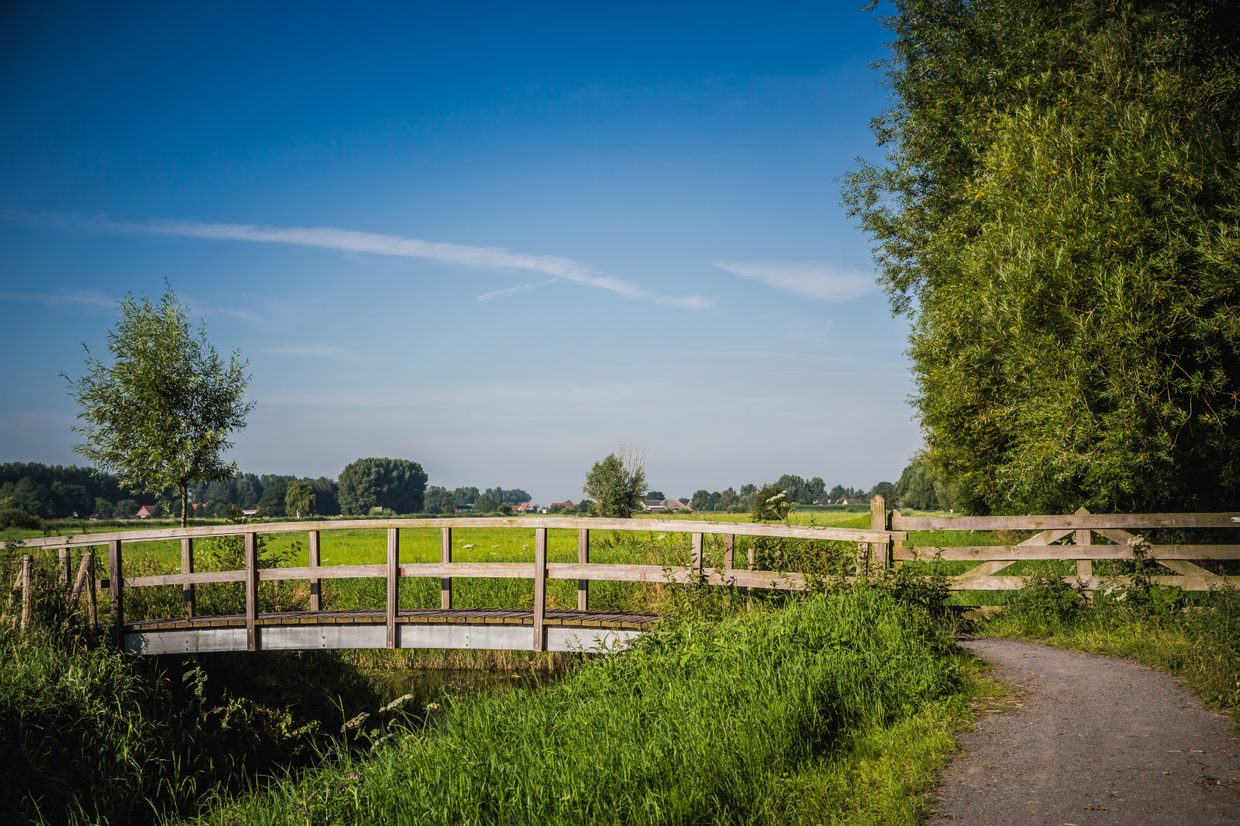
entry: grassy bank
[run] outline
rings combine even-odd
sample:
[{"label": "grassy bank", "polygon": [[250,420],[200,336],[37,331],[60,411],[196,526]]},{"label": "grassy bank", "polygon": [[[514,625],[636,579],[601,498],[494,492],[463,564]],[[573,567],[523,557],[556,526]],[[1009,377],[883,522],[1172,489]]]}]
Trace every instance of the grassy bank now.
[{"label": "grassy bank", "polygon": [[[847,811],[871,790],[827,781],[844,770],[833,760],[876,737],[924,739],[912,729],[918,716],[959,693],[963,676],[947,635],[921,610],[898,603],[885,588],[863,587],[797,601],[777,610],[748,612],[720,620],[687,619],[642,639],[632,651],[585,666],[547,689],[524,689],[461,703],[434,726],[410,733],[367,757],[343,757],[332,767],[222,805],[205,818],[216,823],[346,822],[453,823],[653,823],[824,820],[824,810],[805,811],[800,803],[812,792],[832,810]],[[942,725],[954,714],[944,709],[932,717]]]}]

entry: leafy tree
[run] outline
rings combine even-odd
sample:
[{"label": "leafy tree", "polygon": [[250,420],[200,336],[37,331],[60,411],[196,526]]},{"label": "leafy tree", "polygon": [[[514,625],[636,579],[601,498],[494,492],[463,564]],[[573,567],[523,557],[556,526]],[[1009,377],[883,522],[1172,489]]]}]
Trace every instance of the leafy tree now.
[{"label": "leafy tree", "polygon": [[481,513],[490,513],[494,512],[498,509],[500,504],[489,495],[484,493],[475,501],[473,511]]},{"label": "leafy tree", "polygon": [[707,508],[710,492],[704,489],[696,490],[690,500],[691,507],[696,511],[703,511],[709,509]]},{"label": "leafy tree", "polygon": [[93,515],[97,516],[102,519],[113,518],[115,506],[114,503],[102,497],[97,497],[92,510]]},{"label": "leafy tree", "polygon": [[918,453],[911,458],[909,465],[904,469],[896,486],[895,498],[901,507],[925,510],[944,510],[952,507],[949,487],[938,470],[931,463],[925,453]]},{"label": "leafy tree", "polygon": [[611,453],[593,465],[587,475],[583,490],[594,502],[593,510],[601,516],[630,518],[641,503],[641,495],[645,488],[645,474],[642,460],[626,447],[622,446],[617,453]]},{"label": "leafy tree", "polygon": [[873,486],[869,492],[867,498],[873,498],[881,495],[888,503],[894,501],[896,492],[896,485],[890,482],[882,481]]},{"label": "leafy tree", "polygon": [[335,515],[341,512],[337,494],[337,488],[336,483],[325,477],[319,477],[308,481],[314,496],[314,501],[312,513],[319,515]]},{"label": "leafy tree", "polygon": [[341,510],[345,514],[368,514],[374,508],[383,508],[396,513],[416,513],[422,511],[427,477],[420,464],[408,460],[384,458],[362,458],[354,461],[344,468],[338,480],[338,493]]},{"label": "leafy tree", "polygon": [[424,497],[424,512],[435,514],[449,514],[453,512],[454,506],[453,496],[451,492],[440,486],[429,486],[426,491]]},{"label": "leafy tree", "polygon": [[786,521],[793,508],[793,503],[788,495],[787,491],[777,484],[768,484],[757,490],[753,497],[751,509],[752,521],[756,522],[773,521]]},{"label": "leafy tree", "polygon": [[52,497],[47,488],[27,477],[23,477],[15,483],[9,482],[0,487],[0,508],[17,510],[37,517],[46,518],[53,516],[54,509]]},{"label": "leafy tree", "polygon": [[257,506],[263,513],[273,516],[281,516],[286,515],[286,499],[287,489],[290,482],[289,478],[275,475],[265,475],[260,477],[261,481],[262,494],[259,499]]},{"label": "leafy tree", "polygon": [[116,503],[113,514],[114,518],[125,519],[131,519],[135,517],[140,505],[135,499],[129,498],[125,498]]},{"label": "leafy tree", "polygon": [[657,500],[662,501],[667,498],[662,491],[652,490],[645,492],[643,499],[648,500]]},{"label": "leafy tree", "polygon": [[244,401],[247,365],[235,351],[226,364],[207,340],[204,325],[193,334],[186,309],[167,285],[158,304],[131,295],[120,301],[121,319],[108,336],[111,365],[96,359],[86,349],[86,375],[76,382],[69,378],[70,394],[80,407],[78,432],[84,440],[74,448],[100,469],[116,472],[124,485],[159,496],[166,488],[179,491],[181,525],[187,522],[189,484],[229,477],[237,470],[234,464],[223,461],[223,453],[230,448],[229,434],[243,427],[254,403]]},{"label": "leafy tree", "polygon": [[302,517],[314,513],[315,497],[314,489],[309,482],[294,480],[287,484],[285,492],[285,514],[297,517]]},{"label": "leafy tree", "polygon": [[885,164],[862,167],[849,181],[846,199],[874,240],[884,286],[896,312],[909,313],[918,409],[932,463],[951,477],[962,508],[978,512],[1064,511],[1082,505],[1098,510],[1227,509],[1240,493],[1240,143],[1240,7],[1235,0],[1133,3],[898,0],[889,76],[895,107],[874,124],[878,141],[889,149]]}]

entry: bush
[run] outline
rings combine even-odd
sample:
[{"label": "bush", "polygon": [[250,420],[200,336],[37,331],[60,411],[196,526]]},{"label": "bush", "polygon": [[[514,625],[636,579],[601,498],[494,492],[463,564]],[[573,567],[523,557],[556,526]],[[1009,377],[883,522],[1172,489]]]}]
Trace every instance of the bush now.
[{"label": "bush", "polygon": [[45,524],[42,518],[18,509],[9,508],[0,511],[0,530],[11,529],[34,530],[42,530]]},{"label": "bush", "polygon": [[1060,578],[1053,575],[1042,574],[1028,577],[1026,583],[1015,595],[1008,609],[1018,621],[1023,623],[1027,633],[1036,636],[1048,635],[1070,623],[1079,616],[1087,606],[1084,596],[1079,589],[1066,583]]}]

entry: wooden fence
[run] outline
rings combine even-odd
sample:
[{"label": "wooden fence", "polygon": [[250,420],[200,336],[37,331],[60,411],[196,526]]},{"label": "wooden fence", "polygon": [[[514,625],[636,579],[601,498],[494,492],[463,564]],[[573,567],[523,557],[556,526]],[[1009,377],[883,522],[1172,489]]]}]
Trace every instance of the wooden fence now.
[{"label": "wooden fence", "polygon": [[1134,561],[1140,557],[1166,570],[1152,570],[1153,583],[1193,591],[1205,591],[1228,585],[1240,585],[1240,576],[1227,576],[1196,564],[1202,561],[1240,560],[1240,544],[1151,544],[1138,531],[1179,529],[1202,533],[1211,530],[1240,529],[1240,513],[1152,514],[1094,514],[1082,508],[1072,514],[1017,516],[904,516],[897,511],[891,515],[891,528],[918,539],[918,531],[978,531],[1000,537],[1017,532],[1036,532],[1028,538],[1011,544],[947,545],[912,544],[906,539],[893,542],[893,561],[934,560],[981,563],[950,581],[951,590],[1014,590],[1024,586],[1027,577],[1000,574],[1016,562],[1036,560],[1074,561],[1076,573],[1062,579],[1090,591],[1124,583],[1125,576],[1096,576],[1093,562],[1100,560]]},{"label": "wooden fence", "polygon": [[[1027,577],[1001,573],[1017,562],[1036,560],[1075,561],[1076,573],[1063,579],[1091,591],[1124,581],[1122,576],[1099,576],[1093,569],[1097,560],[1133,560],[1141,556],[1166,570],[1152,574],[1152,582],[1197,592],[1240,583],[1240,578],[1204,568],[1198,562],[1240,560],[1240,544],[1149,544],[1136,531],[1179,529],[1199,534],[1209,530],[1240,529],[1240,513],[1188,514],[1094,514],[1082,509],[1073,514],[983,517],[959,516],[909,516],[886,510],[882,497],[872,500],[869,529],[831,528],[802,525],[735,523],[658,519],[595,519],[547,517],[401,519],[250,524],[126,531],[27,539],[25,549],[58,552],[58,583],[70,605],[85,599],[91,622],[96,622],[96,590],[108,591],[112,627],[119,640],[126,631],[125,589],[181,585],[185,619],[196,617],[195,585],[236,582],[244,584],[246,649],[260,648],[257,629],[264,618],[258,607],[259,582],[297,580],[309,582],[311,613],[321,612],[321,582],[329,579],[374,577],[387,580],[384,620],[388,647],[397,645],[399,579],[409,577],[438,578],[441,611],[453,610],[453,578],[512,578],[532,580],[533,592],[531,649],[542,650],[545,638],[547,580],[577,580],[577,611],[588,612],[590,581],[687,582],[696,578],[705,584],[795,590],[806,588],[804,576],[788,571],[756,570],[752,546],[744,567],[735,566],[736,536],[855,542],[858,574],[870,575],[899,562],[936,560],[979,563],[949,580],[952,590],[1010,590],[1022,587]],[[654,532],[689,536],[690,565],[672,566],[596,563],[589,558],[592,531]],[[452,530],[499,528],[533,532],[532,560],[519,562],[461,562],[452,560]],[[322,533],[345,530],[385,531],[385,563],[324,566],[319,559]],[[181,572],[154,576],[125,577],[124,549],[132,544],[165,540],[180,541]],[[243,536],[245,566],[238,570],[195,572],[194,544],[199,538]],[[257,535],[302,534],[308,538],[308,566],[259,568]],[[411,563],[400,561],[400,530],[440,530],[440,561]],[[928,544],[926,532],[983,532],[982,540],[1003,540],[1006,534],[1034,532],[1029,538],[1004,544]],[[577,562],[547,562],[548,530],[571,530],[577,533]],[[22,592],[20,624],[30,622],[33,556],[25,554],[12,587]],[[705,566],[704,536],[722,536],[722,566]],[[107,548],[107,578],[96,577],[95,548]],[[74,567],[73,551],[82,552]]]}]

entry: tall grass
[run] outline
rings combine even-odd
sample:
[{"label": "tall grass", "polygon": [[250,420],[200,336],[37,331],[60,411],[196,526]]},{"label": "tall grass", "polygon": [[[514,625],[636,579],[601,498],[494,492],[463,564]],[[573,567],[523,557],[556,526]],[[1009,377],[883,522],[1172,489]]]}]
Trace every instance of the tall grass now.
[{"label": "tall grass", "polygon": [[787,808],[776,780],[840,746],[850,732],[912,716],[925,704],[956,692],[961,677],[947,637],[924,611],[898,603],[885,588],[860,587],[799,600],[771,612],[754,611],[718,621],[687,619],[642,638],[633,649],[579,669],[548,689],[518,690],[457,705],[436,726],[414,733],[368,758],[350,758],[303,779],[292,779],[214,810],[206,819],[214,823],[347,822],[424,823],[623,823],[746,822],[775,819]]}]

